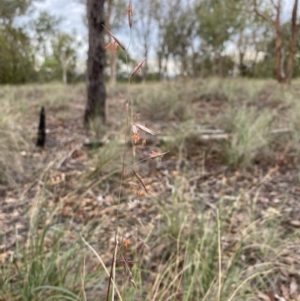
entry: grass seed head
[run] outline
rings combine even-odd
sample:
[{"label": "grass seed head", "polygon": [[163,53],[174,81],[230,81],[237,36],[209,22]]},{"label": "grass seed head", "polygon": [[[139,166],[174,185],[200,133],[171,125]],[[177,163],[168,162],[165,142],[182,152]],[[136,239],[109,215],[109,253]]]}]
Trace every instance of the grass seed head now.
[{"label": "grass seed head", "polygon": [[117,43],[125,52],[126,50],[126,49],[124,45],[117,39],[115,35],[114,35],[103,25],[102,25],[104,28],[109,34],[113,39],[114,41],[114,43]]},{"label": "grass seed head", "polygon": [[134,74],[135,74],[140,72],[143,65],[146,60],[146,58],[143,59],[143,60],[136,65],[129,76],[130,79]]},{"label": "grass seed head", "polygon": [[134,127],[143,131],[152,135],[156,135],[156,132],[155,132],[151,130],[145,126],[137,123],[133,124],[133,126],[136,126]]},{"label": "grass seed head", "polygon": [[129,14],[128,15],[128,19],[129,27],[132,28],[133,22],[133,14],[132,5],[132,1],[130,0],[128,6],[128,7],[125,13]]}]

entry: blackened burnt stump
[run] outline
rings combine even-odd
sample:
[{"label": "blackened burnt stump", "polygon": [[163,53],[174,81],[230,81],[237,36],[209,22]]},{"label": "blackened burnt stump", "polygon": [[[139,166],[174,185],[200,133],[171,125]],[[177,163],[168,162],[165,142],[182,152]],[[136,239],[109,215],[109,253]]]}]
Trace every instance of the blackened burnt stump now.
[{"label": "blackened burnt stump", "polygon": [[46,138],[46,116],[45,109],[46,108],[42,107],[40,113],[40,117],[38,129],[38,134],[37,141],[36,145],[39,147],[43,148],[45,146]]}]

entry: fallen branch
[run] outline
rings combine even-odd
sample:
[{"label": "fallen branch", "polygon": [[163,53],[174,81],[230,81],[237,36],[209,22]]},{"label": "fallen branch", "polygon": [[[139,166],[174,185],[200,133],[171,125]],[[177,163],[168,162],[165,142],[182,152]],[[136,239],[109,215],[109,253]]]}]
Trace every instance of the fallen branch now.
[{"label": "fallen branch", "polygon": [[[193,136],[195,137],[195,142],[199,143],[213,140],[218,141],[222,141],[230,139],[230,134],[226,133],[222,130],[218,129],[215,130],[211,129],[207,129],[205,130],[201,130],[193,132]],[[159,136],[156,138],[152,138],[146,139],[148,145],[154,145],[159,146],[168,143],[176,141],[176,137],[172,136]],[[107,140],[101,140],[97,141],[93,141],[87,142],[83,144],[84,147],[93,148],[101,147],[105,145],[110,142]],[[271,134],[283,134],[293,132],[288,128],[283,128],[281,129],[274,129],[269,132]],[[128,139],[127,144],[128,146],[132,146],[132,141]],[[124,140],[119,140],[120,145],[124,145]]]}]

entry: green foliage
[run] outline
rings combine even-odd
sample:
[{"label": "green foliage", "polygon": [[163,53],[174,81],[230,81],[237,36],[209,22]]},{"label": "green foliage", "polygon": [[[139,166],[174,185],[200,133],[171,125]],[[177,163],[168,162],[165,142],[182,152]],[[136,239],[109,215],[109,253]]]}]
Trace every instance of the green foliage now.
[{"label": "green foliage", "polygon": [[8,25],[0,29],[0,83],[25,83],[36,79],[35,60],[29,38],[22,29],[18,28],[17,29]]},{"label": "green foliage", "polygon": [[62,71],[59,61],[56,58],[52,57],[45,57],[45,58],[44,62],[40,68],[39,73],[39,79],[44,82],[48,82],[54,80],[60,80]]},{"label": "green foliage", "polygon": [[[211,76],[214,64],[214,59],[211,57],[207,55],[202,55],[198,58],[196,66],[194,67],[197,73],[203,77]],[[218,75],[221,76],[226,77],[232,75],[234,71],[234,68],[235,64],[232,58],[228,55],[221,55],[218,60],[218,68],[217,66],[218,71]]]},{"label": "green foliage", "polygon": [[225,42],[228,41],[232,34],[234,29],[238,25],[236,22],[236,17],[232,10],[233,6],[233,1],[231,0],[222,1],[216,0],[213,1],[207,0],[200,3],[197,9],[199,21],[199,34],[206,44],[212,46],[215,51],[219,52],[223,50]]},{"label": "green foliage", "polygon": [[5,24],[12,24],[13,21],[17,16],[24,15],[32,4],[32,0],[0,0],[0,20]]},{"label": "green foliage", "polygon": [[41,53],[45,58],[47,55],[47,43],[50,39],[54,38],[57,33],[58,33],[58,29],[57,29],[60,24],[62,20],[61,18],[54,16],[50,14],[46,11],[41,11],[37,19],[33,20],[31,23],[31,28],[35,31],[34,40],[36,39],[36,49],[41,52]]}]

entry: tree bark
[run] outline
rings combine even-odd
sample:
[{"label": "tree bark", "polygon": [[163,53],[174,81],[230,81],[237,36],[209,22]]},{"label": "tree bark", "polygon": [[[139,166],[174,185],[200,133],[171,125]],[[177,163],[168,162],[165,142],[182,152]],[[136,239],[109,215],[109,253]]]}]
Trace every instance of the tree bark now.
[{"label": "tree bark", "polygon": [[87,0],[87,12],[89,35],[89,44],[87,66],[87,101],[84,119],[86,127],[92,119],[99,117],[103,123],[105,123],[106,117],[106,112],[105,108],[106,102],[106,93],[104,76],[105,60],[104,33],[104,4],[105,0]]},{"label": "tree bark", "polygon": [[278,0],[278,2],[271,1],[272,5],[275,10],[275,18],[273,19],[269,16],[267,16],[259,11],[258,8],[257,0],[253,0],[254,8],[254,10],[257,15],[273,25],[276,34],[275,43],[276,62],[275,69],[276,77],[279,83],[283,83],[286,82],[286,76],[284,70],[284,58],[283,43],[282,39],[281,22],[280,24],[282,5],[281,7],[282,1],[283,0]]},{"label": "tree bark", "polygon": [[275,24],[276,34],[275,47],[276,57],[276,76],[279,83],[281,83],[285,82],[285,78],[284,65],[283,44],[282,39],[281,26],[279,22],[280,22],[278,17],[278,21],[277,19]]},{"label": "tree bark", "polygon": [[144,47],[144,58],[146,58],[146,60],[144,64],[144,66],[142,70],[142,82],[145,83],[147,78],[148,70],[148,44],[145,40]]},{"label": "tree bark", "polygon": [[164,79],[169,80],[169,76],[168,67],[169,54],[167,53],[165,53],[165,62],[163,74],[164,74]]},{"label": "tree bark", "polygon": [[159,80],[161,81],[163,79],[162,70],[162,53],[163,52],[159,51],[157,53],[158,66]]},{"label": "tree bark", "polygon": [[68,70],[67,65],[67,64],[68,63],[64,62],[62,64],[62,80],[63,84],[67,84],[67,68]]},{"label": "tree bark", "polygon": [[293,8],[292,16],[291,21],[291,34],[289,44],[289,55],[287,65],[287,83],[290,84],[293,75],[294,63],[296,51],[296,45],[298,34],[299,34],[300,24],[297,24],[297,16],[298,4],[298,0],[295,0]]},{"label": "tree bark", "polygon": [[212,75],[215,76],[216,76],[217,72],[217,55],[215,51],[214,54],[212,61]]}]

